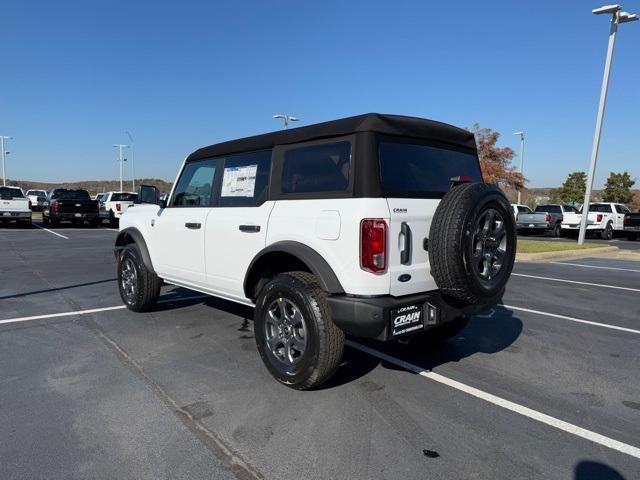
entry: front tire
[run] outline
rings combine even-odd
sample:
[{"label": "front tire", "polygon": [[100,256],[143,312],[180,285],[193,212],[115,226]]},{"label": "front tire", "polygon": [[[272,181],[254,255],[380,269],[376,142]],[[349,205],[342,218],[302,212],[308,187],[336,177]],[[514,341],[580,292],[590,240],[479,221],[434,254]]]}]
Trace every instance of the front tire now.
[{"label": "front tire", "polygon": [[148,270],[144,264],[141,258],[140,252],[135,244],[129,244],[122,249],[118,257],[118,265],[117,269],[118,277],[118,286],[121,297],[128,309],[137,312],[149,311],[156,303],[159,296],[162,281],[156,274]]},{"label": "front tire", "polygon": [[327,301],[327,294],[320,286],[315,276],[306,272],[289,272],[276,276],[263,287],[257,297],[254,321],[254,329],[257,348],[265,365],[274,378],[283,384],[295,389],[303,390],[318,386],[330,378],[338,367],[342,357],[344,346],[344,333],[333,323]]}]

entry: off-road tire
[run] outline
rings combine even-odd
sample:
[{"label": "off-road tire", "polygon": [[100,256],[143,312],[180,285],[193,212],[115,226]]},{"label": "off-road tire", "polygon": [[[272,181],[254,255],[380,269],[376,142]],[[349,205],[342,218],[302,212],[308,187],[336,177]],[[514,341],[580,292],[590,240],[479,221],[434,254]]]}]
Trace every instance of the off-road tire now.
[{"label": "off-road tire", "polygon": [[[436,210],[430,227],[428,249],[431,273],[443,295],[465,304],[473,304],[496,303],[501,297],[512,270],[515,259],[516,247],[516,226],[509,202],[498,187],[482,183],[469,183],[453,187],[441,200]],[[476,224],[491,209],[501,217],[506,243],[505,249],[501,255],[501,266],[497,272],[485,280],[472,264],[475,234]],[[486,248],[483,240],[482,251]]]},{"label": "off-road tire", "polygon": [[613,223],[609,222],[601,233],[601,238],[604,240],[609,240],[613,239],[613,233],[614,233],[612,224]]},{"label": "off-road tire", "polygon": [[[118,286],[121,297],[128,309],[137,312],[142,312],[150,310],[156,303],[159,296],[162,280],[154,273],[148,270],[144,264],[137,246],[134,244],[128,244],[120,252],[118,256]],[[124,294],[123,279],[123,267],[129,259],[136,272],[136,277],[135,281],[136,289],[136,293],[133,298],[129,298]]]},{"label": "off-road tire", "polygon": [[[333,323],[327,300],[327,294],[320,286],[315,276],[309,273],[296,271],[279,274],[264,285],[257,297],[254,318],[254,330],[257,347],[264,364],[275,379],[281,383],[294,389],[303,390],[318,386],[330,378],[338,367],[344,350],[344,333]],[[265,326],[269,305],[278,298],[284,298],[294,303],[299,309],[305,323],[307,342],[305,350],[297,364],[292,365],[288,371],[283,365],[278,363],[267,344]]]}]

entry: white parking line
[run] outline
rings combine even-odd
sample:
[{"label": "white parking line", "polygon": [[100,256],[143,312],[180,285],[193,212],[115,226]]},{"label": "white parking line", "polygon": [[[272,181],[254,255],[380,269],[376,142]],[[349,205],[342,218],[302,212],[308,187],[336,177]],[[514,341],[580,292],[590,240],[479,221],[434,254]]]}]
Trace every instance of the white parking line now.
[{"label": "white parking line", "polygon": [[32,223],[32,225],[38,228],[46,231],[57,236],[65,239],[69,239],[69,238],[65,236],[53,231],[43,227],[34,223]]},{"label": "white parking line", "polygon": [[619,326],[597,322],[580,319],[573,317],[557,314],[535,310],[526,308],[503,304],[501,306],[512,310],[521,311],[538,315],[551,317],[570,321],[589,325],[612,329],[631,333],[640,334],[640,330],[637,330]]},{"label": "white parking line", "polygon": [[636,269],[631,269],[615,267],[600,266],[588,265],[579,264],[563,262],[551,262],[549,263],[560,265],[574,266],[578,267],[589,268],[601,269],[614,270],[620,271],[635,272],[640,273],[640,270]]},{"label": "white parking line", "polygon": [[[11,319],[0,320],[0,324],[6,324],[53,318],[69,316],[84,315],[101,312],[125,309],[126,305],[119,305],[117,306],[105,307],[93,309],[73,311],[24,317],[13,318]],[[188,297],[168,298],[160,300],[156,303],[162,304],[177,301],[181,301],[194,300],[209,297],[208,295],[197,295]]]},{"label": "white parking line", "polygon": [[590,286],[594,286],[603,288],[607,288],[638,292],[640,292],[640,289],[625,287],[603,284],[599,284],[595,283],[585,282],[549,277],[540,276],[524,274],[514,273],[512,271],[511,275],[514,276],[524,277],[552,281],[585,285]]},{"label": "white parking line", "polygon": [[640,459],[640,448],[627,444],[575,425],[489,393],[420,367],[371,348],[346,339],[346,344],[351,347],[390,363],[431,380],[450,387],[500,407],[519,414],[552,427],[625,454]]}]

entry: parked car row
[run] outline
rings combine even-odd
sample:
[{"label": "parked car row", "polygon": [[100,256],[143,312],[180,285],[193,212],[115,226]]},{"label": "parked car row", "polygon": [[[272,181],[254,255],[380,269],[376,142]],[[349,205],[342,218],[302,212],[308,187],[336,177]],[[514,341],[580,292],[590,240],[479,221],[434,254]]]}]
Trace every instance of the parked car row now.
[{"label": "parked car row", "polygon": [[[572,206],[559,204],[540,205],[533,211],[526,205],[512,204],[512,209],[515,216],[518,233],[524,235],[550,233],[553,237],[566,236],[574,236],[578,234],[583,215],[582,211]],[[586,224],[587,233],[596,233],[604,240],[611,240],[616,232],[623,233],[630,239],[636,239],[640,231],[640,213],[634,214],[623,204],[611,202],[597,202],[590,204]]]},{"label": "parked car row", "polygon": [[31,200],[25,196],[21,188],[9,186],[2,186],[0,189],[0,220],[4,226],[11,221],[15,221],[19,225],[26,226],[30,226],[32,221]]}]

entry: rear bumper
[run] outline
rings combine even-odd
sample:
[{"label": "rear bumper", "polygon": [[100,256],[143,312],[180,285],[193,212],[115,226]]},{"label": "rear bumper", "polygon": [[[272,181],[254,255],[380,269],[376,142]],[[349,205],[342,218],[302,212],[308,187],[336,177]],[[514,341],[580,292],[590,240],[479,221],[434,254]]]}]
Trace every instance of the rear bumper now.
[{"label": "rear bumper", "polygon": [[517,223],[516,226],[518,230],[546,230],[551,228],[551,225],[549,223],[545,222],[546,223]]},{"label": "rear bumper", "polygon": [[[567,224],[563,223],[562,225],[562,229],[571,230],[579,230],[580,228],[580,224]],[[587,230],[601,230],[604,228],[599,224],[587,224],[586,227]]]},{"label": "rear bumper", "polygon": [[31,210],[27,211],[4,211],[0,210],[0,220],[7,220],[30,219],[32,218],[32,214]]},{"label": "rear bumper", "polygon": [[96,219],[98,216],[98,212],[92,213],[80,213],[81,216],[77,216],[76,213],[56,213],[50,212],[51,217],[61,221],[73,221],[71,220],[80,221],[88,221]]},{"label": "rear bumper", "polygon": [[[469,316],[483,312],[495,306],[494,304],[455,306],[444,300],[438,291],[434,291],[421,294],[398,297],[387,296],[361,297],[346,295],[335,295],[328,298],[329,306],[331,310],[333,322],[347,334],[359,337],[376,339],[384,341],[404,336],[411,333],[419,333],[449,322],[462,316]],[[407,307],[420,306],[422,310],[422,326],[411,327],[411,331],[400,335],[392,335],[392,312]]]}]

